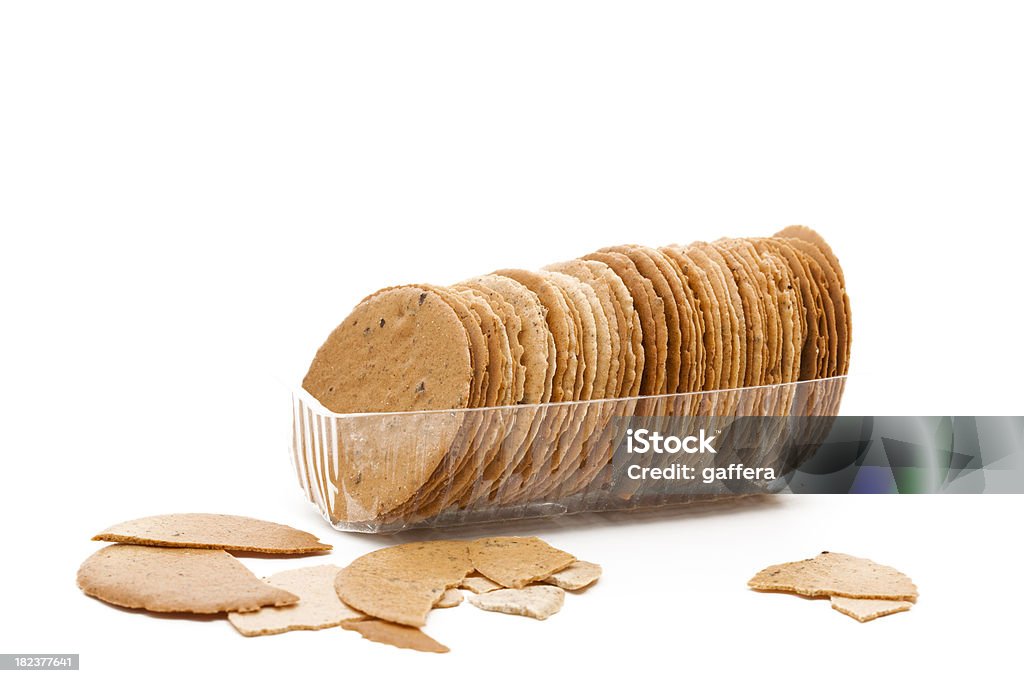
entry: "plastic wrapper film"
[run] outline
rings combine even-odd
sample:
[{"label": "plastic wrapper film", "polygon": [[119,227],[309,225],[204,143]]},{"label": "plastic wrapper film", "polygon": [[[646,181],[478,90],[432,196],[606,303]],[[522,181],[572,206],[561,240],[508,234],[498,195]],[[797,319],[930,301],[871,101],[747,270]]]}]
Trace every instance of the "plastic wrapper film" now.
[{"label": "plastic wrapper film", "polygon": [[[641,509],[681,504],[729,495],[732,491],[703,487],[700,493],[682,490],[671,481],[651,479],[638,480],[622,477],[614,462],[629,425],[641,424],[651,430],[663,425],[677,433],[688,424],[706,429],[723,429],[745,417],[821,417],[837,415],[846,377],[687,394],[439,411],[345,415],[333,413],[300,388],[293,393],[292,455],[300,486],[330,524],[340,530],[376,533],[586,512]],[[760,430],[756,434],[756,461],[747,465],[792,469],[813,450],[813,442],[825,435],[803,435],[806,453],[794,456],[791,448],[782,449],[786,420],[777,420],[776,435]],[[707,453],[683,456],[690,465],[712,464]],[[828,421],[811,421],[817,430],[828,429]]]}]

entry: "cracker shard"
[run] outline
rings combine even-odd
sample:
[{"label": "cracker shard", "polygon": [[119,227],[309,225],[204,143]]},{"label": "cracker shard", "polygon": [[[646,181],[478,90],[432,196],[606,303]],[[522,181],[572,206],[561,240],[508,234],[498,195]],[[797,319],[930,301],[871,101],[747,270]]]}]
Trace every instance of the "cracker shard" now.
[{"label": "cracker shard", "polygon": [[380,643],[392,645],[396,647],[424,652],[445,653],[449,652],[449,648],[435,640],[417,628],[374,619],[359,621],[351,621],[342,624],[342,628],[360,633],[365,639]]},{"label": "cracker shard", "polygon": [[429,612],[447,588],[458,586],[472,569],[468,553],[468,543],[463,541],[430,541],[404,544],[381,549],[358,558],[337,574],[335,588],[340,599],[354,609],[379,619],[414,627],[424,626]]},{"label": "cracker shard", "polygon": [[329,551],[333,546],[321,542],[312,534],[284,525],[243,516],[200,513],[182,513],[152,516],[119,523],[94,536],[92,540],[151,546],[203,548],[276,554],[302,554]]},{"label": "cracker shard", "polygon": [[570,554],[553,547],[537,537],[489,537],[476,540],[470,544],[469,553],[472,565],[479,573],[507,588],[521,588],[529,584],[546,578],[552,574],[565,568],[574,562],[576,558]]},{"label": "cracker shard", "polygon": [[901,612],[907,611],[913,606],[912,602],[900,600],[860,599],[835,596],[831,596],[831,603],[832,608],[863,623],[881,617]]},{"label": "cracker shard", "polygon": [[501,584],[499,584],[483,576],[469,576],[464,579],[460,585],[461,588],[467,589],[476,594],[480,594],[490,592],[502,588]]},{"label": "cracker shard", "polygon": [[916,601],[918,595],[917,588],[909,578],[894,568],[879,564],[867,559],[826,551],[813,558],[796,562],[773,565],[757,573],[747,584],[755,590],[791,592],[811,597],[836,596],[855,598]]},{"label": "cracker shard", "polygon": [[570,591],[580,590],[596,582],[602,574],[602,569],[600,565],[594,563],[578,560],[567,567],[547,577],[543,582]]},{"label": "cracker shard", "polygon": [[483,610],[529,617],[540,620],[546,619],[559,611],[564,603],[565,592],[560,588],[548,585],[540,585],[517,589],[503,589],[480,595],[471,595],[468,602]]},{"label": "cracker shard", "polygon": [[445,590],[434,606],[435,609],[442,609],[455,607],[463,602],[463,594],[456,588],[450,588]]},{"label": "cracker shard", "polygon": [[298,596],[300,600],[298,604],[284,607],[265,607],[255,612],[242,613],[234,612],[228,614],[228,620],[242,635],[249,636],[271,635],[296,630],[317,630],[337,626],[347,621],[361,619],[365,616],[344,604],[338,597],[334,587],[335,578],[341,568],[333,565],[322,565],[281,572],[264,579],[267,584],[285,590]]},{"label": "cracker shard", "polygon": [[300,598],[291,592],[266,584],[225,551],[214,549],[168,548],[118,544],[102,548],[87,559],[80,567],[77,577],[78,586],[88,595],[121,607],[140,608],[155,612],[181,612],[203,614],[226,612],[249,612],[270,605],[279,607],[296,603]]}]

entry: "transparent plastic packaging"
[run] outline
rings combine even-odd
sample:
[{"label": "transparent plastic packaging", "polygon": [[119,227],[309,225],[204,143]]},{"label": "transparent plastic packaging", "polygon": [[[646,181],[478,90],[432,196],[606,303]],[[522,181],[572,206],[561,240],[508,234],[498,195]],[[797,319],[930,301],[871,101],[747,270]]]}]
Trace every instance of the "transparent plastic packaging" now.
[{"label": "transparent plastic packaging", "polygon": [[[677,480],[627,476],[670,462],[656,455],[627,453],[626,436],[641,428],[675,435],[718,434],[732,427],[730,445],[746,442],[744,465],[776,468],[782,474],[796,465],[792,443],[799,441],[805,451],[812,452],[817,434],[801,434],[797,440],[788,429],[794,418],[836,416],[845,384],[845,376],[793,383],[685,394],[455,410],[344,415],[330,412],[301,388],[293,392],[293,435],[291,450],[300,486],[330,524],[340,530],[376,533],[597,511],[632,510],[680,504],[728,495],[771,492],[771,484],[696,483],[686,487]],[[681,451],[670,458],[672,466],[682,463],[696,468],[723,464],[723,453]],[[828,422],[801,421],[801,430],[827,430]],[[746,418],[772,418],[767,421],[742,421]]]}]

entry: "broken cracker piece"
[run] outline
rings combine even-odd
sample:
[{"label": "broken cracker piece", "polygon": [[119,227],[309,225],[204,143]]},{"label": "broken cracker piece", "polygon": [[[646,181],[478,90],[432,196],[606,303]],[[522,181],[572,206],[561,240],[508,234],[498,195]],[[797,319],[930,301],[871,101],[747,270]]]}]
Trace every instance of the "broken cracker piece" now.
[{"label": "broken cracker piece", "polygon": [[337,594],[350,607],[376,618],[413,627],[420,627],[425,624],[427,615],[448,588],[458,586],[472,569],[468,553],[468,543],[461,541],[430,541],[403,544],[380,549],[358,558],[338,573],[335,583]]},{"label": "broken cracker piece", "polygon": [[559,611],[564,603],[565,592],[560,588],[553,586],[545,585],[543,586],[529,586],[519,589],[502,589],[484,594],[469,596],[469,602],[480,609],[515,615],[525,616],[540,620],[546,619]]},{"label": "broken cracker piece", "polygon": [[463,594],[456,588],[449,588],[444,591],[434,606],[435,609],[442,609],[455,607],[463,602]]},{"label": "broken cracker piece", "polygon": [[140,608],[155,612],[183,612],[199,614],[254,611],[266,606],[282,606],[296,603],[300,598],[288,591],[267,584],[256,577],[239,561],[223,550],[183,548],[164,548],[119,544],[104,547],[85,560],[77,574],[77,585],[88,595],[121,607]]},{"label": "broken cracker piece", "polygon": [[602,574],[602,569],[600,565],[594,563],[578,560],[567,567],[554,573],[543,580],[544,583],[550,584],[566,590],[573,591],[582,589],[596,582]]},{"label": "broken cracker piece", "polygon": [[376,619],[346,622],[341,625],[343,629],[359,632],[364,638],[372,641],[391,645],[401,648],[417,650],[423,652],[445,653],[449,652],[449,647],[439,643],[419,629],[412,627]]},{"label": "broken cracker piece", "polygon": [[499,584],[481,575],[473,575],[465,577],[459,587],[467,589],[476,594],[487,593],[502,588],[501,584]]},{"label": "broken cracker piece", "polygon": [[748,583],[752,589],[766,591],[784,591],[812,597],[835,596],[854,598],[915,601],[918,595],[917,588],[907,576],[895,569],[869,560],[840,553],[826,551],[813,558],[796,562],[773,565],[757,573]]},{"label": "broken cracker piece", "polygon": [[92,540],[149,546],[202,548],[277,554],[302,554],[324,552],[332,549],[332,545],[320,543],[314,535],[280,524],[242,516],[200,513],[185,513],[146,517],[117,524],[94,536]]},{"label": "broken cracker piece", "polygon": [[280,572],[265,579],[267,584],[290,592],[298,596],[300,600],[298,604],[282,607],[265,607],[255,612],[240,613],[232,612],[228,614],[228,621],[244,636],[272,635],[295,630],[317,630],[341,625],[345,621],[363,619],[364,615],[344,604],[337,595],[334,585],[335,578],[341,568],[333,565],[323,565]]},{"label": "broken cracker piece", "polygon": [[914,605],[910,601],[900,600],[860,599],[837,596],[831,596],[831,603],[832,608],[863,623],[881,617],[909,610]]},{"label": "broken cracker piece", "polygon": [[572,564],[576,558],[570,554],[553,547],[537,537],[489,537],[473,541],[468,548],[473,567],[481,574],[507,588],[521,588],[531,583],[542,580]]}]

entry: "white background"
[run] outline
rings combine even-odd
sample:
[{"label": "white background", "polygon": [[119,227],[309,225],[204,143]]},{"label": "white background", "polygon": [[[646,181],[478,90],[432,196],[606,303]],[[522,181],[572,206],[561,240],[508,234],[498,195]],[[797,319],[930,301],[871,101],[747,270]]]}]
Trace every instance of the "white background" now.
[{"label": "white background", "polygon": [[[1021,19],[1011,3],[705,3],[491,3],[5,2],[0,10],[0,260],[3,481],[0,652],[81,652],[83,679],[249,674],[422,680],[644,677],[810,679],[996,674],[1018,668],[1022,496],[795,497],[687,513],[587,516],[497,529],[538,534],[607,570],[599,584],[544,623],[461,607],[432,615],[427,631],[453,649],[445,657],[395,650],[336,629],[245,640],[222,621],[153,618],[108,607],[77,592],[74,570],[95,547],[89,535],[122,519],[176,510],[250,514],[316,531],[335,544],[335,563],[394,540],[334,533],[300,495],[287,459],[288,395],[320,341],[361,296],[389,283],[430,281],[443,284],[502,267],[536,267],[620,242],[665,243],[769,233],[791,223],[807,223],[826,235],[844,264],[854,317],[854,347],[845,414],[1022,414],[1020,305],[1024,170]],[[767,564],[810,556],[825,548],[868,556],[907,571],[922,591],[912,612],[860,625],[817,602],[747,591],[745,579]],[[244,560],[258,574],[325,560]]]}]

